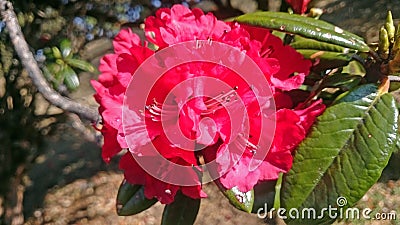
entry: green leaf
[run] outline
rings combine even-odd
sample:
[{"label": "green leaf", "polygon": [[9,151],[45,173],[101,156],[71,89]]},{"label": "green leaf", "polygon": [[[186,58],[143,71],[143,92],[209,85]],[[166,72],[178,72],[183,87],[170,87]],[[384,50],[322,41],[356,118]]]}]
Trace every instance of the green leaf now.
[{"label": "green leaf", "polygon": [[73,67],[80,69],[84,71],[90,72],[94,72],[95,70],[95,69],[92,64],[83,60],[77,59],[69,58],[65,60],[67,64]]},{"label": "green leaf", "polygon": [[61,73],[62,68],[59,64],[55,63],[51,63],[47,65],[46,66],[47,71],[45,70],[43,70],[46,77],[47,77],[54,82],[54,86],[57,88],[60,84],[62,84],[64,80],[64,75],[65,74]]},{"label": "green leaf", "polygon": [[65,65],[61,71],[60,73],[62,78],[63,76],[64,78],[64,83],[67,87],[67,88],[71,90],[75,90],[79,85],[80,84],[78,76],[74,70],[70,67],[67,65]]},{"label": "green leaf", "polygon": [[193,199],[184,195],[180,192],[178,192],[175,197],[175,201],[165,206],[162,217],[161,225],[190,225],[194,224],[196,218],[200,207],[200,199]]},{"label": "green leaf", "polygon": [[[310,134],[299,146],[296,152],[292,169],[285,175],[282,190],[281,204],[288,210],[295,208],[300,212],[304,209],[314,208],[318,217],[321,213],[321,209],[330,207],[338,207],[337,201],[338,197],[346,197],[347,203],[344,208],[353,206],[379,178],[383,169],[387,164],[396,142],[399,115],[394,98],[389,94],[380,94],[377,86],[369,84],[359,87],[342,98],[340,102],[330,107],[319,117]],[[290,224],[319,224],[323,222],[332,222],[333,218],[330,218],[326,210],[323,219],[286,220]]]},{"label": "green leaf", "polygon": [[53,51],[50,47],[46,47],[44,48],[43,49],[44,55],[46,56],[46,60],[54,60],[55,58],[54,53],[53,55]]},{"label": "green leaf", "polygon": [[72,50],[72,44],[70,40],[68,39],[63,39],[60,44],[60,48],[63,58],[67,58],[71,54]]},{"label": "green leaf", "polygon": [[342,73],[336,73],[331,75],[330,75],[326,78],[324,78],[323,83],[320,85],[324,88],[329,87],[333,88],[336,87],[346,86],[350,84],[357,83],[358,83],[361,81],[362,77],[357,75],[353,75]]},{"label": "green leaf", "polygon": [[246,14],[235,18],[235,21],[252,25],[264,27],[270,29],[282,31],[293,34],[296,34],[305,37],[353,49],[363,52],[369,52],[369,47],[359,36],[343,30],[338,27],[327,22],[299,15],[280,12],[256,12],[254,13]]},{"label": "green leaf", "polygon": [[133,185],[129,183],[124,179],[121,184],[118,191],[117,198],[117,204],[120,205],[120,204],[125,205],[129,200],[142,186],[143,185]]},{"label": "green leaf", "polygon": [[279,173],[279,176],[277,182],[275,186],[275,192],[276,194],[275,193],[274,204],[274,208],[276,209],[280,208],[280,199],[281,187],[283,179],[283,173],[281,173],[283,172]]},{"label": "green leaf", "polygon": [[324,70],[329,69],[336,68],[348,65],[351,60],[352,60],[352,56],[353,54],[348,53],[332,52],[319,50],[307,49],[297,49],[298,52],[304,56],[304,58],[312,60],[317,63],[314,67],[314,69],[323,71]]},{"label": "green leaf", "polygon": [[251,213],[253,208],[254,200],[254,190],[251,190],[247,192],[243,192],[238,189],[237,187],[233,187],[232,189],[227,189],[221,184],[219,180],[215,180],[214,182],[218,187],[220,190],[229,201],[231,205],[235,206],[236,208],[245,212]]},{"label": "green leaf", "polygon": [[296,38],[295,41],[290,44],[290,46],[296,49],[309,49],[326,51],[330,52],[347,53],[349,52],[349,49],[338,45],[328,43],[315,40],[306,38]]},{"label": "green leaf", "polygon": [[149,208],[154,205],[157,201],[157,199],[147,199],[144,194],[144,186],[140,185],[132,185],[124,180],[121,185],[118,191],[117,200],[117,214],[121,216],[125,216],[134,215],[139,213]]},{"label": "green leaf", "polygon": [[343,67],[342,73],[346,73],[354,75],[364,76],[366,73],[366,71],[363,65],[359,62],[355,60],[352,60],[347,66]]},{"label": "green leaf", "polygon": [[285,37],[287,34],[286,33],[275,30],[273,31],[272,32],[273,35],[279,37],[283,42],[285,38]]},{"label": "green leaf", "polygon": [[391,80],[390,85],[389,91],[392,92],[400,89],[400,82],[394,81],[392,81]]},{"label": "green leaf", "polygon": [[60,51],[57,47],[53,47],[51,48],[53,56],[57,59],[61,59],[62,57],[62,55]]},{"label": "green leaf", "polygon": [[337,104],[343,102],[355,102],[361,99],[365,98],[372,93],[374,93],[378,92],[378,89],[376,85],[372,84],[366,84],[368,85],[363,85],[358,87],[354,90],[350,91],[344,93],[336,99],[335,100],[335,104]]},{"label": "green leaf", "polygon": [[305,58],[309,59],[313,59],[313,60],[317,59],[335,61],[343,61],[343,63],[347,64],[348,62],[352,60],[352,55],[354,54],[336,52],[324,51],[320,50],[306,49],[297,49],[298,52],[302,54]]},{"label": "green leaf", "polygon": [[47,68],[52,75],[53,76],[61,71],[62,67],[61,69],[61,66],[55,63],[51,63],[45,66],[47,67]]}]

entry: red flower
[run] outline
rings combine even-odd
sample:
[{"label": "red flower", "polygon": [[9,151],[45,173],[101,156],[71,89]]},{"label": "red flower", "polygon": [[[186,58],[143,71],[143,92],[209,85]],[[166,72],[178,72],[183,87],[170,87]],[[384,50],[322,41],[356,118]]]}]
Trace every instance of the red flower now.
[{"label": "red flower", "polygon": [[[97,93],[95,97],[100,106],[99,110],[103,118],[104,124],[102,130],[104,141],[102,152],[103,157],[106,162],[123,148],[130,148],[121,159],[120,168],[124,170],[125,178],[131,183],[144,185],[146,198],[158,198],[163,204],[172,202],[177,191],[181,190],[183,194],[193,198],[205,197],[197,172],[202,172],[198,167],[198,154],[203,154],[207,162],[215,160],[215,167],[209,169],[219,177],[222,184],[227,188],[237,187],[243,191],[251,190],[258,181],[276,179],[280,172],[286,172],[291,168],[293,151],[305,137],[316,117],[322,113],[325,107],[321,101],[316,101],[309,106],[295,105],[286,91],[297,89],[303,82],[312,64],[289,46],[284,46],[281,40],[271,34],[268,30],[219,21],[211,14],[205,14],[198,9],[191,10],[181,5],[176,5],[169,9],[159,9],[155,16],[147,18],[145,22],[145,30],[147,38],[161,49],[186,41],[203,40],[211,40],[229,45],[245,53],[258,65],[272,89],[277,111],[264,111],[271,102],[267,98],[259,100],[251,85],[233,71],[223,66],[205,62],[192,62],[177,66],[163,74],[151,88],[144,112],[126,111],[129,125],[123,129],[122,120],[124,96],[133,74],[144,61],[155,53],[147,48],[147,43],[141,44],[138,36],[127,30],[122,30],[114,40],[114,54],[104,56],[99,67],[101,74],[98,81],[91,81]],[[157,153],[173,164],[191,168],[184,172],[184,179],[194,180],[193,186],[183,186],[172,184],[156,179],[141,167],[138,162],[156,165],[155,172],[165,177],[173,177],[178,173],[167,163],[154,157]],[[230,90],[216,90],[215,96],[199,97],[207,88],[207,78],[216,78],[229,86]],[[271,132],[261,132],[261,129],[274,129],[263,124],[271,117],[276,117],[276,129],[274,138],[267,136]],[[169,132],[179,130],[189,140],[182,145],[176,145],[172,138],[180,136]],[[258,152],[270,150],[266,156],[260,159],[252,157]],[[199,153],[195,151],[196,145],[207,146]],[[249,122],[249,128],[243,122],[246,117]],[[166,98],[171,92],[173,96],[172,100]],[[258,164],[257,168],[251,170],[252,164]],[[236,99],[241,99],[245,109],[240,104]],[[177,85],[183,83],[180,89],[174,89]],[[161,119],[162,112],[168,115]],[[196,81],[184,83],[192,78]],[[157,152],[153,151],[153,145]]]},{"label": "red flower", "polygon": [[306,12],[307,11],[307,7],[311,0],[286,0],[287,3],[290,4],[294,12],[298,14],[302,14]]}]

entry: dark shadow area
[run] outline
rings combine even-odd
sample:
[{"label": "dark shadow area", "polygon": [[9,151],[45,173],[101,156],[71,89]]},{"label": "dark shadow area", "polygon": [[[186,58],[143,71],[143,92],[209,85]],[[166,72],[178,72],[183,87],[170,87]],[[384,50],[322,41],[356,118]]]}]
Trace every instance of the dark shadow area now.
[{"label": "dark shadow area", "polygon": [[332,23],[344,29],[352,32],[366,39],[367,43],[376,42],[378,38],[379,27],[382,26],[385,20],[387,11],[391,10],[396,23],[400,17],[400,1],[384,0],[364,0],[360,1],[346,0],[325,0],[327,1],[314,0],[311,5],[324,9],[325,13],[321,17],[321,19]]},{"label": "dark shadow area", "polygon": [[400,162],[400,152],[395,152],[397,153],[393,153],[390,159],[388,164],[384,170],[383,171],[381,177],[378,182],[386,183],[387,182],[390,180],[399,180],[400,178],[400,172],[399,168]]},{"label": "dark shadow area", "polygon": [[96,143],[88,141],[81,133],[71,126],[71,121],[67,121],[63,124],[59,124],[53,134],[45,137],[46,141],[42,154],[38,156],[33,164],[29,168],[26,178],[27,185],[24,196],[24,214],[25,218],[29,218],[35,210],[43,207],[43,201],[47,193],[52,189],[65,186],[74,181],[81,179],[87,179],[95,175],[100,171],[118,171],[117,160],[113,160],[108,166],[101,158],[101,149]]}]

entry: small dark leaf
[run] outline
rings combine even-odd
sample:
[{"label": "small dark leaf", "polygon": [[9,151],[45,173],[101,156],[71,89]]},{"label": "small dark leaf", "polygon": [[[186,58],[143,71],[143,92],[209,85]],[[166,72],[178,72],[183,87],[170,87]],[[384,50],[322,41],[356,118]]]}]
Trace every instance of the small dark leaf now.
[{"label": "small dark leaf", "polygon": [[200,203],[201,199],[193,199],[185,195],[180,192],[178,192],[175,197],[174,202],[171,203],[165,206],[162,217],[161,225],[192,225],[195,221],[200,207]]},{"label": "small dark leaf", "polygon": [[125,216],[134,215],[139,213],[149,208],[158,201],[155,199],[147,199],[144,194],[144,186],[140,185],[132,185],[127,182],[123,181],[119,189],[117,197],[117,214],[121,216]]},{"label": "small dark leaf", "polygon": [[142,185],[133,185],[129,183],[124,179],[121,184],[118,191],[117,198],[117,204],[120,205],[125,205],[135,193],[139,190]]},{"label": "small dark leaf", "polygon": [[254,202],[252,210],[252,213],[257,213],[262,208],[264,213],[266,209],[268,211],[273,207],[274,203],[275,191],[276,180],[272,180],[274,181],[266,181],[259,183],[258,184],[254,186]]}]

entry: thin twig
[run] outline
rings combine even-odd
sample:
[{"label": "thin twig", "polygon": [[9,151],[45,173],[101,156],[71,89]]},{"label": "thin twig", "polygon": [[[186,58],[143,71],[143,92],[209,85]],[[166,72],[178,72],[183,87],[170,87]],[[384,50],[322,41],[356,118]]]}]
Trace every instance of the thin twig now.
[{"label": "thin twig", "polygon": [[81,104],[61,95],[50,86],[39,67],[25,39],[13,8],[12,2],[0,0],[0,8],[1,18],[5,21],[7,29],[15,50],[21,61],[23,66],[28,72],[34,84],[40,93],[52,104],[66,111],[74,113],[85,119],[95,122],[99,120],[100,117],[96,108]]}]

